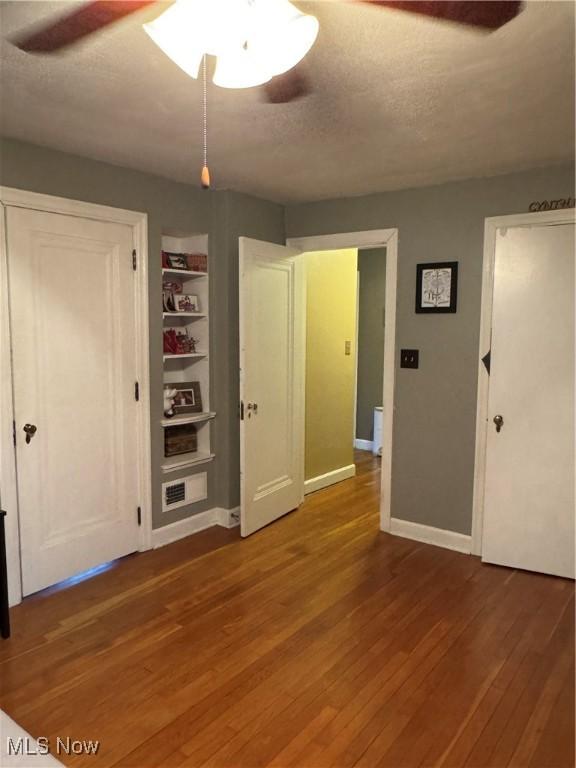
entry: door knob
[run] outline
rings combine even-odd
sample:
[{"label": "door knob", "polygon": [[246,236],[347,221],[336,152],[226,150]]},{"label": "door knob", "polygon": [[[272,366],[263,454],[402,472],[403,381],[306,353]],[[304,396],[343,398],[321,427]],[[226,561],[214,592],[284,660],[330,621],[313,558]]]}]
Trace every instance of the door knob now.
[{"label": "door knob", "polygon": [[493,419],[494,424],[496,425],[496,429],[497,433],[499,433],[504,423],[504,418],[500,415],[496,415]]},{"label": "door knob", "polygon": [[25,425],[22,430],[26,433],[26,437],[25,439],[27,444],[29,444],[32,438],[35,434],[37,430],[37,426],[30,424],[25,424]]}]

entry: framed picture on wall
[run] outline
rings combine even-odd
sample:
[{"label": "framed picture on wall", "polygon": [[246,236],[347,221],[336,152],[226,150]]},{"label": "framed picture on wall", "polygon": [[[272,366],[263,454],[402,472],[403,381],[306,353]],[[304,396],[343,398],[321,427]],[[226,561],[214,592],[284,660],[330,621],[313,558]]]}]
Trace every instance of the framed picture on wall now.
[{"label": "framed picture on wall", "polygon": [[457,309],[458,262],[439,262],[417,264],[416,295],[416,302],[415,309],[416,313],[455,313]]}]

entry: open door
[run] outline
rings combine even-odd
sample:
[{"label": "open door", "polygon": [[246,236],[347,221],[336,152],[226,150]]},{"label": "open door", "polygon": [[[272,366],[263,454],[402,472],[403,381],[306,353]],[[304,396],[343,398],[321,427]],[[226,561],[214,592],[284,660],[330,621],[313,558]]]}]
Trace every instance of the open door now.
[{"label": "open door", "polygon": [[247,536],[298,507],[304,496],[304,399],[305,305],[303,267],[299,251],[287,247],[240,237],[240,277],[239,281],[240,315],[240,348],[241,534]]}]

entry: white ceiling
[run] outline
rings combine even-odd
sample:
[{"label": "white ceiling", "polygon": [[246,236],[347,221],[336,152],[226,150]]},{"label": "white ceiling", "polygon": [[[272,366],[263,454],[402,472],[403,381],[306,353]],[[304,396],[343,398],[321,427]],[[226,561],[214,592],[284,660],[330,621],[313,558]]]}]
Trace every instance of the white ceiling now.
[{"label": "white ceiling", "polygon": [[[262,103],[258,89],[231,91],[212,87],[209,94],[209,155],[214,187],[230,188],[285,202],[356,195],[555,164],[570,160],[574,153],[574,2],[529,2],[519,17],[497,32],[489,34],[396,11],[326,1],[298,4],[320,17],[320,36],[305,62],[316,88],[308,98],[285,106]],[[142,15],[136,15],[58,56],[25,55],[4,40],[17,30],[70,9],[76,2],[1,2],[1,131],[4,135],[196,184],[201,163],[201,87],[167,59],[141,29]]]}]

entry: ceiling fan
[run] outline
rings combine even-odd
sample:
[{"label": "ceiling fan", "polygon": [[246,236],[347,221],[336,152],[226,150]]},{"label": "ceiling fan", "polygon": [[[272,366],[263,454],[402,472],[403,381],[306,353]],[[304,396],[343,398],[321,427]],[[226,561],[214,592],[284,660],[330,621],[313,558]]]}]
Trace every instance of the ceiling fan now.
[{"label": "ceiling fan", "polygon": [[[170,3],[153,0],[93,0],[37,30],[27,32],[12,41],[18,48],[28,53],[49,54],[55,53],[144,8],[156,5],[162,15]],[[347,0],[351,2],[369,3],[374,7],[410,12],[449,22],[463,24],[486,30],[495,30],[514,18],[521,11],[521,0]],[[287,103],[308,93],[311,89],[309,81],[302,69],[291,64],[288,70],[260,81],[263,85],[265,99],[271,103]],[[311,47],[317,35],[308,33],[307,47],[303,54]],[[299,19],[314,19],[317,33],[317,22],[314,18],[297,12]],[[243,0],[248,6],[256,5],[255,0]],[[198,30],[188,30],[184,33],[198,34]],[[234,70],[234,62],[228,67],[229,72]],[[223,26],[231,25],[227,18]],[[144,27],[154,27],[154,22]],[[151,31],[147,29],[151,37],[155,38]],[[224,87],[240,87],[233,84]]]},{"label": "ceiling fan", "polygon": [[[21,51],[51,55],[148,6],[158,5],[158,17],[143,25],[146,32],[163,51],[190,76],[203,78],[203,165],[201,173],[201,187],[210,189],[210,174],[207,154],[207,55],[215,56],[217,62],[212,82],[223,87],[241,88],[259,85],[264,87],[264,98],[270,103],[288,103],[307,94],[310,90],[309,79],[298,64],[315,42],[318,31],[318,20],[313,16],[302,13],[288,0],[163,0],[92,0],[51,23],[17,38],[13,42]],[[490,30],[499,28],[516,16],[521,8],[521,0],[345,0],[349,2],[371,3],[373,7],[403,11]]]}]

